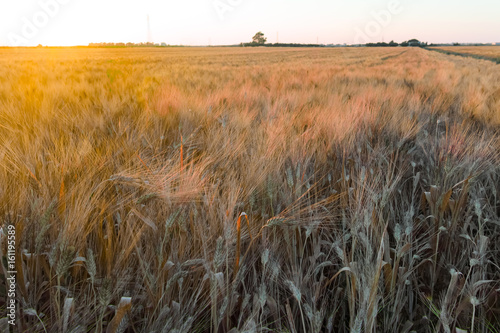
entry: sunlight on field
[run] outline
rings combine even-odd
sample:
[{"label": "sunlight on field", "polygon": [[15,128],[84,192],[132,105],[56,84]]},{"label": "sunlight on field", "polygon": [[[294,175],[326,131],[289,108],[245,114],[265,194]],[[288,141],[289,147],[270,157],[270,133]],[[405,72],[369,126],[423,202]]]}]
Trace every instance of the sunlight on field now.
[{"label": "sunlight on field", "polygon": [[[417,48],[336,48],[332,49],[212,48],[123,49],[46,48],[40,49],[0,49],[0,212],[5,225],[15,222],[18,240],[19,297],[30,312],[18,317],[22,329],[58,331],[118,331],[118,324],[132,332],[224,332],[263,331],[298,332],[423,332],[495,328],[500,326],[498,293],[500,188],[499,128],[500,124],[500,67],[490,62],[450,56]],[[484,48],[486,54],[500,52]]]}]

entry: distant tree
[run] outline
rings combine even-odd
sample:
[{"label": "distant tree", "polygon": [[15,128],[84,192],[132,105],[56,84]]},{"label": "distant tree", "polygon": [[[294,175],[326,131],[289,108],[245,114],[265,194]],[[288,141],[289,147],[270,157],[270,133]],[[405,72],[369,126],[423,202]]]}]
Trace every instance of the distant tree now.
[{"label": "distant tree", "polygon": [[395,40],[392,40],[389,42],[389,46],[394,47],[400,45],[397,43],[393,41]]},{"label": "distant tree", "polygon": [[369,47],[386,47],[391,46],[387,43],[383,42],[379,42],[375,43],[367,43],[366,46]]},{"label": "distant tree", "polygon": [[408,41],[408,45],[411,46],[420,46],[421,44],[421,42],[417,39],[412,39]]},{"label": "distant tree", "polygon": [[266,43],[267,39],[261,31],[259,31],[254,35],[252,39],[252,43],[262,45]]}]

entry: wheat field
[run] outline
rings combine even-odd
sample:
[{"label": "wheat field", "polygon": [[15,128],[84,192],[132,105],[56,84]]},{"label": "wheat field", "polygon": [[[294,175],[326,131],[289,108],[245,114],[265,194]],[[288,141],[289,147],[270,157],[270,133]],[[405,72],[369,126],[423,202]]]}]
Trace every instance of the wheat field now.
[{"label": "wheat field", "polygon": [[[10,49],[0,49],[0,215],[2,219],[0,299],[5,300],[6,227],[15,224],[18,314],[16,329],[26,332],[500,332],[500,149],[500,67],[491,62],[451,56],[418,48],[133,48],[112,49],[68,48]],[[5,328],[5,306],[0,305],[1,327]]]},{"label": "wheat field", "polygon": [[495,61],[497,64],[500,63],[500,46],[455,46],[451,47],[450,46],[446,47],[433,47],[430,49],[437,50],[447,52],[451,54],[459,54],[465,56],[475,57],[481,59],[489,60],[491,61]]}]

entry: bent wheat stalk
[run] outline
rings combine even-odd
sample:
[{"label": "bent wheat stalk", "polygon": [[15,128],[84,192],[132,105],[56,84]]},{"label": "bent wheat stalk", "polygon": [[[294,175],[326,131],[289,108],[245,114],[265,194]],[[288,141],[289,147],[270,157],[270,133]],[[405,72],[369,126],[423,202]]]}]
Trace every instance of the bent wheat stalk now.
[{"label": "bent wheat stalk", "polygon": [[239,264],[241,248],[241,220],[242,216],[244,216],[247,222],[248,230],[250,237],[250,238],[252,242],[252,238],[250,228],[249,220],[247,214],[243,211],[238,218],[237,223],[237,238],[236,253],[236,257],[234,270],[234,274],[235,278],[238,272],[239,268]]}]

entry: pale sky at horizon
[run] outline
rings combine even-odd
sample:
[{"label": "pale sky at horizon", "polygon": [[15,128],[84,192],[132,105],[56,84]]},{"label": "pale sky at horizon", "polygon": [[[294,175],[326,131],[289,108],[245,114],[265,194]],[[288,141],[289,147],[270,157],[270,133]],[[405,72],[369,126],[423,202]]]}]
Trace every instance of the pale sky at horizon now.
[{"label": "pale sky at horizon", "polygon": [[350,0],[191,0],[187,1],[117,0],[100,1],[96,0],[0,0],[0,45],[86,45],[91,42],[146,42],[148,38],[147,18],[149,14],[153,42],[172,44],[195,45],[211,45],[234,44],[250,41],[252,36],[258,31],[264,32],[270,43],[276,42],[279,34],[279,42],[298,43],[350,44],[394,40],[398,42],[414,38],[431,43],[470,42],[492,43],[500,41],[500,2],[495,0],[478,0],[474,2],[462,0]]}]

